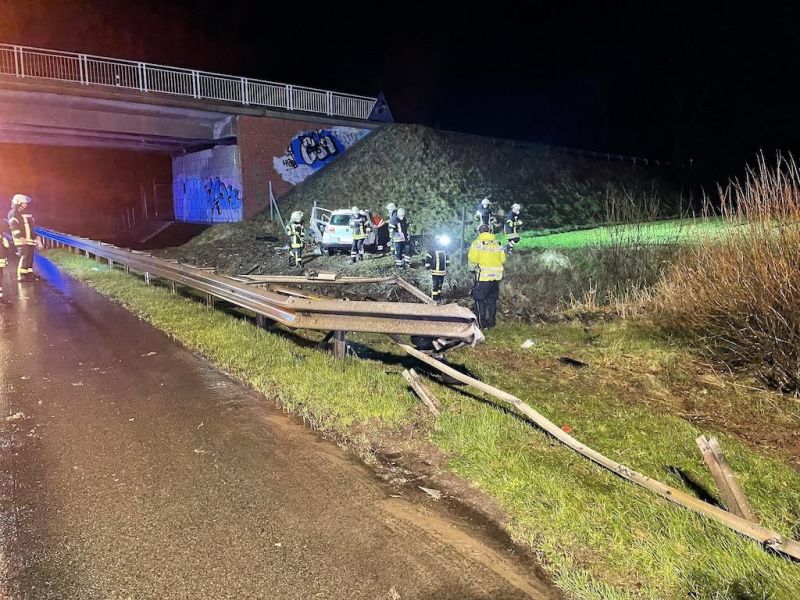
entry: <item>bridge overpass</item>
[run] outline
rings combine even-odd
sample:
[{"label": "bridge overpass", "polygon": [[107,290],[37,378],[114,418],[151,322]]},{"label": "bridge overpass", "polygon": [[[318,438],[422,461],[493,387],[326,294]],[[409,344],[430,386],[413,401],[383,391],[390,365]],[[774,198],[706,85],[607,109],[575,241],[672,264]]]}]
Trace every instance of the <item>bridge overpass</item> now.
[{"label": "bridge overpass", "polygon": [[167,153],[171,156],[172,192],[175,215],[178,219],[206,223],[238,221],[266,208],[270,188],[277,198],[337,157],[383,122],[391,121],[391,114],[384,99],[120,59],[12,45],[0,44],[0,143],[128,150]]}]

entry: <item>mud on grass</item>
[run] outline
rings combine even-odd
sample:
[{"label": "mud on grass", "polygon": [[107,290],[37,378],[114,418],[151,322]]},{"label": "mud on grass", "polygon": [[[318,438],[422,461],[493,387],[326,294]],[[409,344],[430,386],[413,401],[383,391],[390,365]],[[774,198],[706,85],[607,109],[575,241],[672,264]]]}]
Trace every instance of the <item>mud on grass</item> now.
[{"label": "mud on grass", "polygon": [[[217,311],[198,310],[196,303],[74,255],[50,253],[59,265],[269,396],[278,398],[285,408],[374,458],[377,448],[417,457],[430,445],[437,447],[429,460],[432,471],[462,479],[479,492],[489,496],[506,517],[505,527],[515,540],[535,552],[556,583],[571,598],[593,599],[652,598],[794,598],[800,586],[800,566],[774,556],[729,530],[630,485],[566,449],[493,400],[431,379],[430,387],[442,403],[442,416],[434,422],[423,412],[398,374],[409,360],[381,336],[355,336],[356,350],[366,358],[339,361],[281,334],[265,332]],[[507,323],[491,331],[487,344],[453,353],[450,358],[490,383],[517,395],[560,425],[569,425],[577,438],[620,462],[692,494],[716,498],[715,488],[693,441],[700,433],[717,435],[763,524],[787,535],[800,538],[800,477],[784,453],[744,441],[742,436],[724,430],[720,419],[702,427],[676,414],[670,398],[688,391],[704,396],[696,377],[682,366],[683,351],[626,324],[613,323],[586,330],[580,325],[525,326]],[[564,354],[588,363],[580,369],[559,362]],[[781,407],[787,424],[798,423],[795,410]],[[519,345],[530,337],[535,345],[524,351]],[[412,446],[397,446],[403,436],[409,436]],[[312,333],[298,336],[313,341]]]}]

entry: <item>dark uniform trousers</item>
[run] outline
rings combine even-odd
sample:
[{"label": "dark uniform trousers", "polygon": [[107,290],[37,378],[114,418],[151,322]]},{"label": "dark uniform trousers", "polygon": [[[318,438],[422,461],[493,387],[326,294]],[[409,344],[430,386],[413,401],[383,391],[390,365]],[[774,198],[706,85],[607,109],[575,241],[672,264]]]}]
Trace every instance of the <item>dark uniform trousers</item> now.
[{"label": "dark uniform trousers", "polygon": [[446,249],[436,249],[431,252],[429,251],[426,256],[425,267],[431,269],[432,285],[432,290],[431,295],[433,300],[440,301],[441,293],[449,262]]},{"label": "dark uniform trousers", "polygon": [[496,318],[497,302],[499,298],[499,287],[500,281],[476,281],[472,291],[472,295],[475,302],[477,315],[480,327],[485,328],[494,327]]}]

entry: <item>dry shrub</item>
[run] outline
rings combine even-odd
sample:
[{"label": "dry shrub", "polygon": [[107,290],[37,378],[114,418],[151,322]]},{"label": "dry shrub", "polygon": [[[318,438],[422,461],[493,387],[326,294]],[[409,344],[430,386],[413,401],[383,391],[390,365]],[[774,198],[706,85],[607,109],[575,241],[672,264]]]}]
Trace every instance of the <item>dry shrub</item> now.
[{"label": "dry shrub", "polygon": [[760,156],[755,169],[748,168],[743,182],[737,180],[719,190],[720,202],[719,211],[726,224],[721,234],[706,237],[683,253],[668,270],[657,289],[655,297],[656,315],[668,329],[693,336],[711,358],[720,361],[730,369],[753,369],[770,384],[786,391],[800,391],[800,174],[793,158],[779,156],[773,167]]}]

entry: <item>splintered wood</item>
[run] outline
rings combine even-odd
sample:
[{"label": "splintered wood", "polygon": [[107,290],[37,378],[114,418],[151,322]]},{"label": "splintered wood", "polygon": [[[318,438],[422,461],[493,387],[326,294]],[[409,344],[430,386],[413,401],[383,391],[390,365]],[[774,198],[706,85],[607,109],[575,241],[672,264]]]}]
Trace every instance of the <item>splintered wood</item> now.
[{"label": "splintered wood", "polygon": [[417,373],[412,369],[410,370],[404,370],[402,374],[416,394],[434,416],[434,417],[438,417],[440,413],[437,407],[438,402],[434,395],[428,390]]},{"label": "splintered wood", "polygon": [[759,522],[747,500],[736,476],[729,465],[716,438],[707,438],[702,435],[695,439],[706,464],[710,471],[722,496],[726,508],[734,514],[754,523]]},{"label": "splintered wood", "polygon": [[662,483],[612,460],[580,442],[517,397],[462,373],[426,354],[402,342],[399,336],[389,336],[407,353],[445,374],[509,404],[526,417],[533,423],[568,447],[592,461],[614,473],[620,477],[647,489],[672,502],[720,523],[741,534],[755,540],[765,547],[800,561],[800,543],[775,531],[701,500],[685,492]]}]

